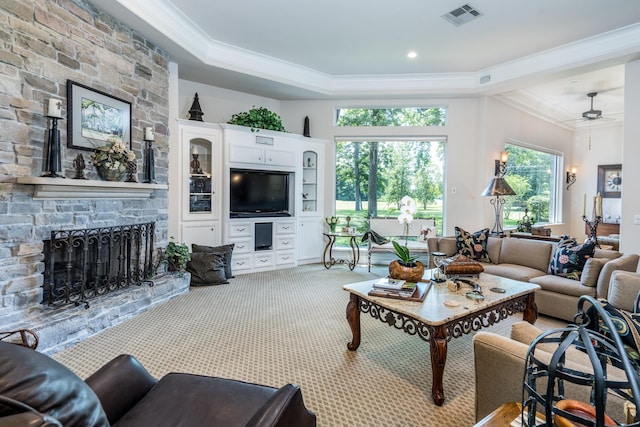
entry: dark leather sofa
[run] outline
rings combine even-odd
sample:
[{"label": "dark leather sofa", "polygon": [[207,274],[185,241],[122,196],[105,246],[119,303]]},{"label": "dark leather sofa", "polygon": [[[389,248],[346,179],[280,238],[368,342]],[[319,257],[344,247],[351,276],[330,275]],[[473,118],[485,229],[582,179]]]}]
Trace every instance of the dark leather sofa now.
[{"label": "dark leather sofa", "polygon": [[305,407],[300,389],[292,384],[277,388],[227,379],[180,373],[171,373],[158,380],[151,376],[135,358],[129,355],[120,355],[105,365],[84,381],[67,368],[51,358],[25,346],[0,341],[0,427],[35,426],[93,427],[164,426],[172,427],[205,426],[292,426],[303,427],[316,425],[316,416]]}]

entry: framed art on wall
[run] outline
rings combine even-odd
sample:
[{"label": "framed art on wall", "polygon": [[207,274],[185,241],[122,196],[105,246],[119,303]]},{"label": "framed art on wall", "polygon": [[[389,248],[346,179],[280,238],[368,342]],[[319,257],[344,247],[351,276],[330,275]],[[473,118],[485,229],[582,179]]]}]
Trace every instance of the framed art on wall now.
[{"label": "framed art on wall", "polygon": [[616,164],[614,165],[598,165],[598,177],[597,188],[603,198],[621,198],[622,176],[622,164]]},{"label": "framed art on wall", "polygon": [[122,142],[131,150],[131,103],[108,94],[73,81],[67,80],[68,121],[67,126],[67,146],[71,148],[92,151],[101,146],[109,145],[116,142]]}]

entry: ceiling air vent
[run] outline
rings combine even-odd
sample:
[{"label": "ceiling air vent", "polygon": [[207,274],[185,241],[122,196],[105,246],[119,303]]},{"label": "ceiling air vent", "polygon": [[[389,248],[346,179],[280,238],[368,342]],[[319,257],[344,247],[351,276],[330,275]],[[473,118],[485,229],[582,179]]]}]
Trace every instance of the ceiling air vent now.
[{"label": "ceiling air vent", "polygon": [[476,18],[482,16],[480,12],[469,4],[465,4],[441,16],[443,18],[454,25],[457,26],[463,25]]}]

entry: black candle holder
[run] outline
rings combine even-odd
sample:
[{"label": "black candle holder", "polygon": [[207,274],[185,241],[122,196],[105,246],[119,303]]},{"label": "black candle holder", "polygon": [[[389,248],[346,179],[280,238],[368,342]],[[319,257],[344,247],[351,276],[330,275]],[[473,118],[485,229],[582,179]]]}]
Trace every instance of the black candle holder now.
[{"label": "black candle holder", "polygon": [[46,116],[51,119],[52,127],[48,132],[47,165],[46,173],[41,177],[56,178],[66,178],[58,173],[62,170],[61,165],[60,133],[56,123],[62,118],[52,116]]},{"label": "black candle holder", "polygon": [[151,140],[145,140],[146,144],[145,154],[144,175],[144,183],[156,183],[155,178],[154,153],[152,143],[154,142]]}]

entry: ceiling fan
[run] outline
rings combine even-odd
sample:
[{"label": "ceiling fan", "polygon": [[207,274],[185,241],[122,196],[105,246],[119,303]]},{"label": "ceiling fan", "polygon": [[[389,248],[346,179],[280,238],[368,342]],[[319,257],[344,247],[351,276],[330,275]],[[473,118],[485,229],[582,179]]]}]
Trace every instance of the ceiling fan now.
[{"label": "ceiling fan", "polygon": [[591,92],[586,95],[591,99],[591,105],[590,110],[586,111],[582,113],[582,116],[584,120],[596,120],[601,118],[602,116],[602,111],[600,110],[595,110],[593,106],[594,98],[599,93],[595,92]]}]

